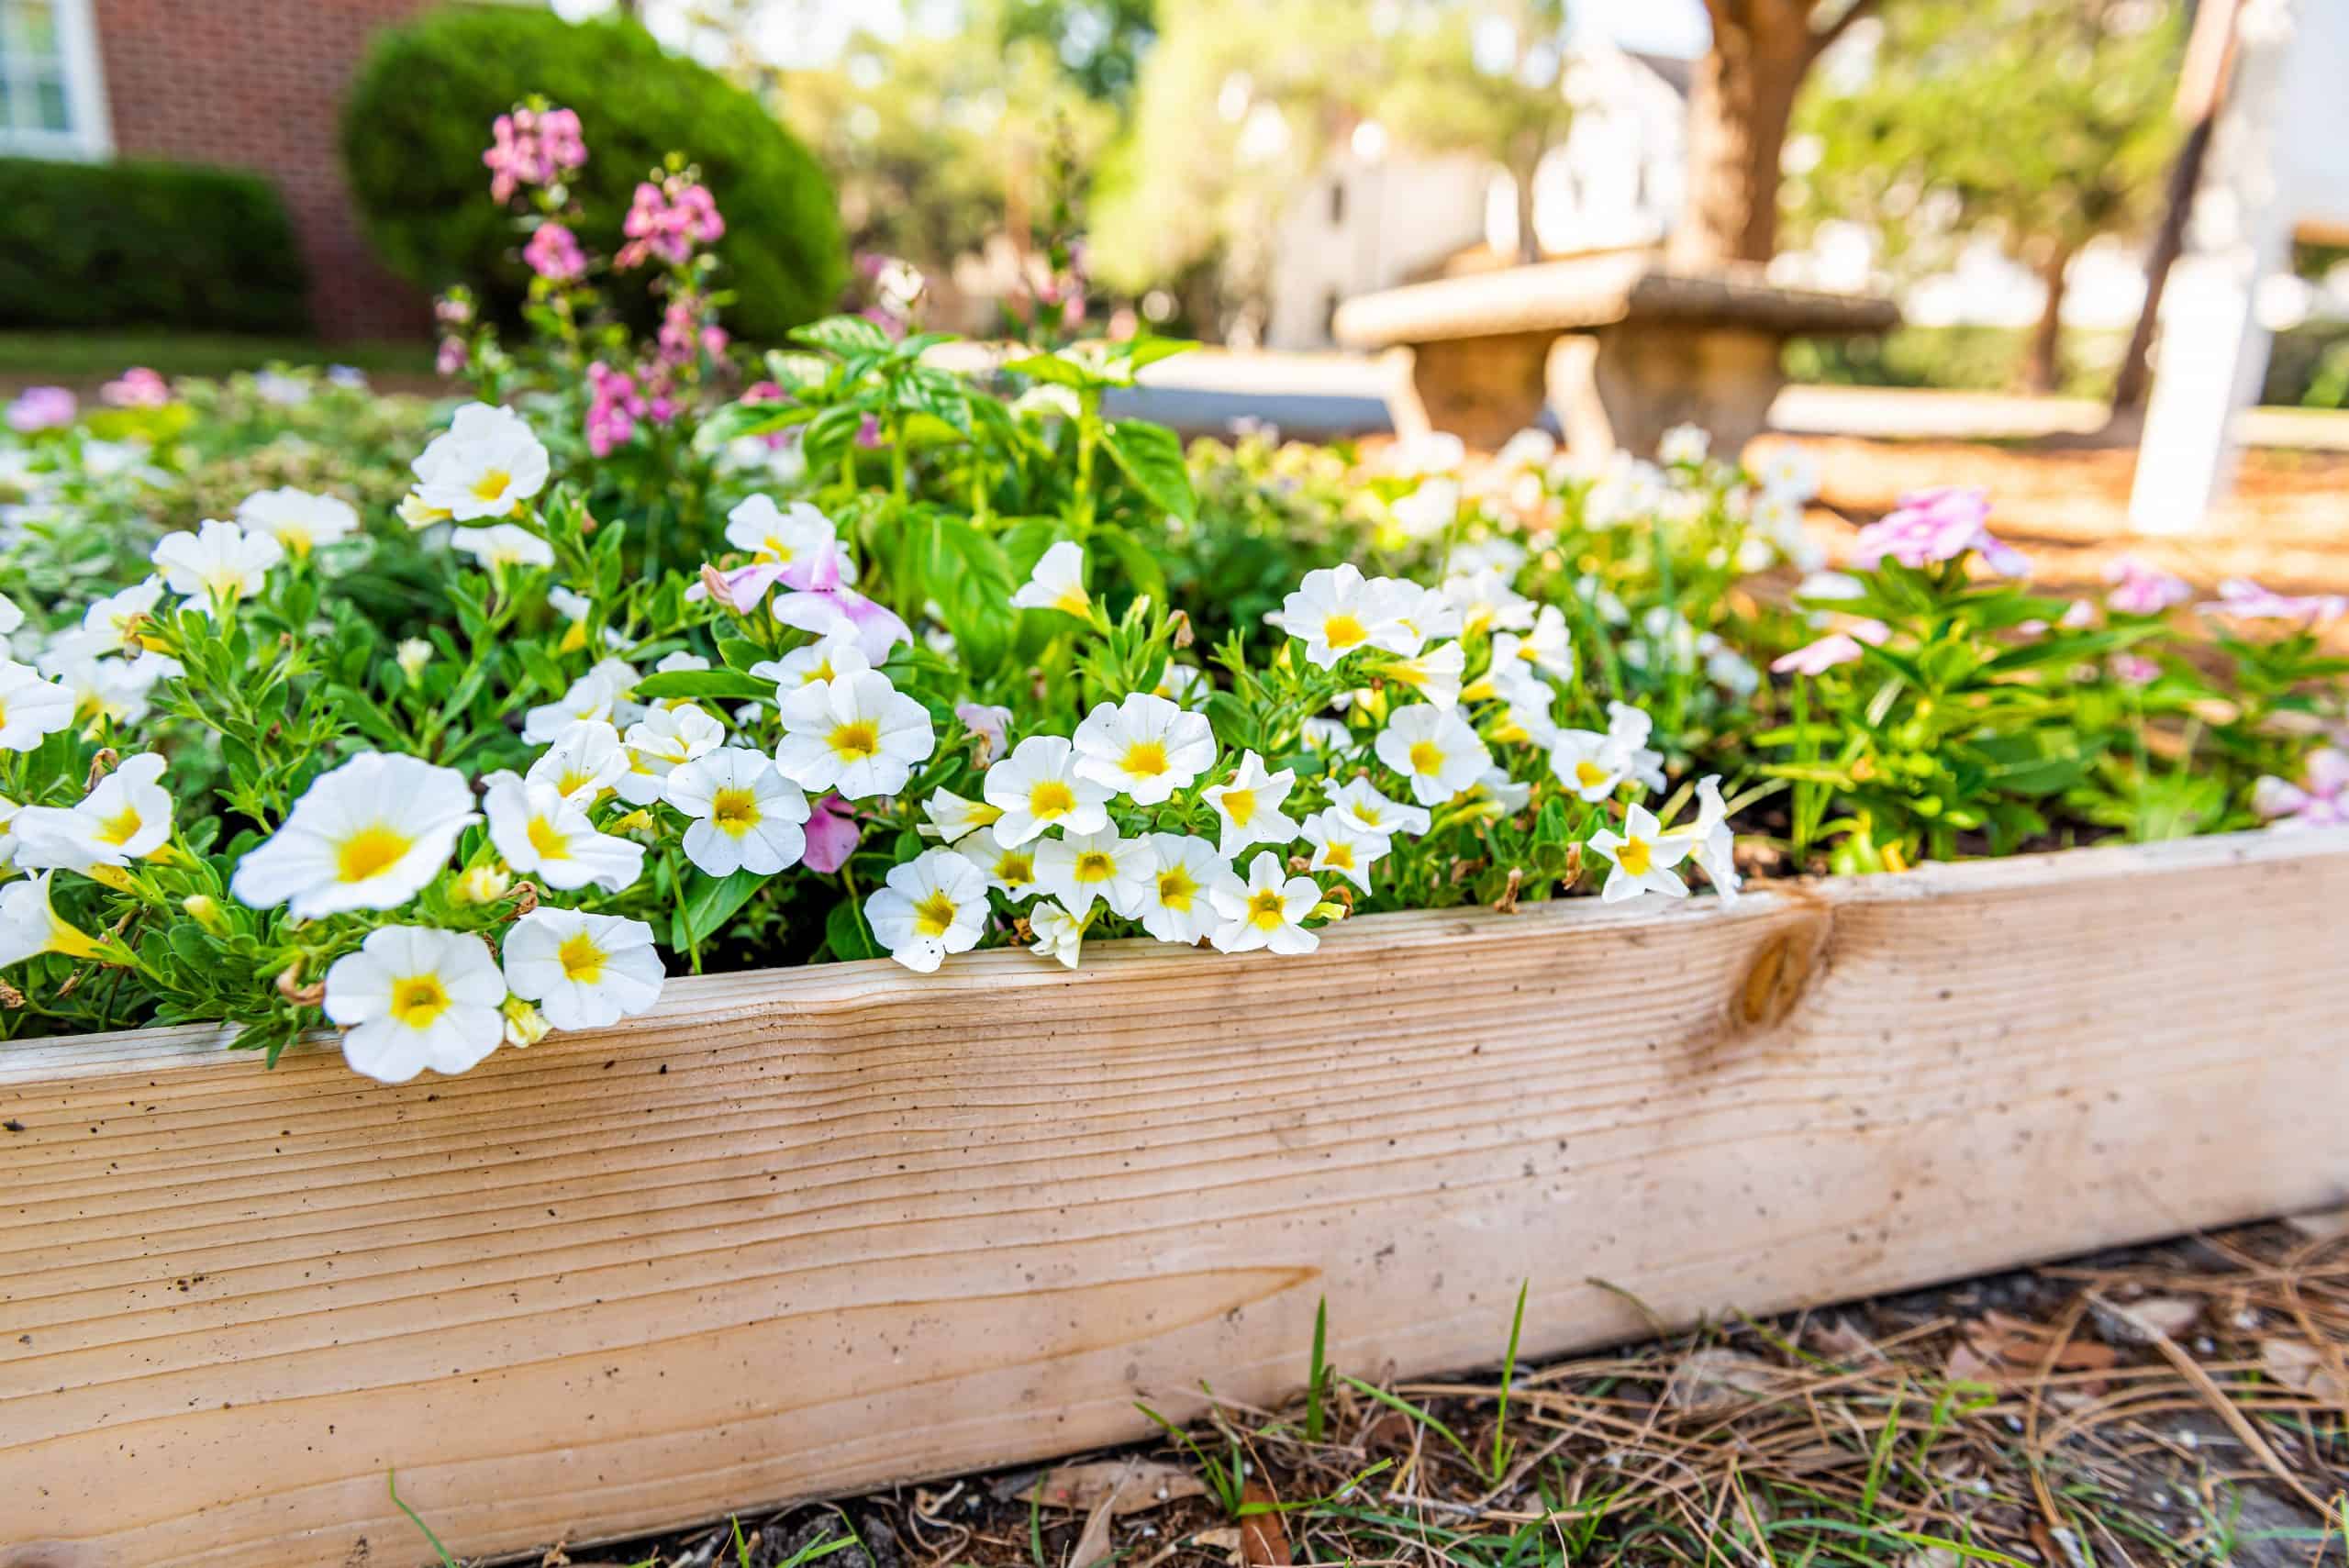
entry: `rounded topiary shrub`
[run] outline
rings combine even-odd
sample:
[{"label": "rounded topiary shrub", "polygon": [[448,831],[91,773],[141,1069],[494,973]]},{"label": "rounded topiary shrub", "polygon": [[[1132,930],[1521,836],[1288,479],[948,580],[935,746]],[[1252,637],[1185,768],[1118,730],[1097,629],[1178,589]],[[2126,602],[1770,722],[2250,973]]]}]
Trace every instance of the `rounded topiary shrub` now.
[{"label": "rounded topiary shrub", "polygon": [[528,288],[513,215],[492,201],[482,157],[495,117],[533,93],[578,112],[590,156],[573,185],[584,211],[581,239],[607,257],[622,243],[620,226],[635,185],[672,149],[697,162],[728,225],[717,251],[726,267],[720,284],[737,295],[727,320],[738,336],[764,342],[831,309],[846,278],[843,240],[832,189],[812,158],[754,98],[696,62],[670,56],[635,22],[612,17],[573,25],[544,10],[452,6],[376,36],[345,106],[341,143],[355,197],[371,239],[388,265],[429,290],[468,282],[493,308],[510,317]]}]

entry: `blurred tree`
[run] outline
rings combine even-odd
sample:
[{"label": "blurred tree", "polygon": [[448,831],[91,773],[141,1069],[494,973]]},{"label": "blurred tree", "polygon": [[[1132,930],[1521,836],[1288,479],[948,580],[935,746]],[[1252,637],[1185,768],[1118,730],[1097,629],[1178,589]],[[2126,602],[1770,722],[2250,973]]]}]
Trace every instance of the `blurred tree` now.
[{"label": "blurred tree", "polygon": [[1851,72],[1845,90],[1823,89],[1804,104],[1801,129],[1818,138],[1819,163],[1787,191],[1798,225],[1832,217],[1865,226],[1888,268],[1909,274],[1945,268],[1966,242],[1987,236],[2043,280],[2047,297],[2029,350],[2026,383],[2036,391],[2057,384],[2065,269],[2092,239],[2140,229],[2157,210],[2178,127],[2169,111],[2183,33],[2174,0],[1904,0],[1886,11],[1872,71]]},{"label": "blurred tree", "polygon": [[1156,36],[1155,0],[1007,0],[998,15],[999,44],[1031,39],[1049,44],[1063,71],[1088,97],[1123,108],[1130,101],[1139,80],[1141,61]]}]

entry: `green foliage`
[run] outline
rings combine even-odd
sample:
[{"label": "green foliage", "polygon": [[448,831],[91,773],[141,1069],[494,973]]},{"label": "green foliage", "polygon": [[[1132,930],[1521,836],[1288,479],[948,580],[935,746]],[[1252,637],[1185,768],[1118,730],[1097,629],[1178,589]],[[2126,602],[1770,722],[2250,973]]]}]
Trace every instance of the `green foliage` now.
[{"label": "green foliage", "polygon": [[283,200],[265,178],[245,172],[150,162],[83,163],[0,158],[0,212],[6,215],[7,243],[0,248],[0,328],[82,329],[155,328],[298,335],[307,328],[307,278]]},{"label": "green foliage", "polygon": [[528,273],[515,256],[523,233],[487,195],[482,156],[495,118],[528,95],[539,93],[578,112],[591,157],[571,183],[584,214],[577,228],[583,243],[607,255],[621,245],[620,225],[635,187],[674,146],[690,146],[729,227],[717,248],[734,288],[733,324],[742,337],[770,342],[831,306],[847,276],[832,190],[811,157],[752,97],[697,63],[667,55],[640,26],[617,18],[572,25],[541,9],[451,6],[377,36],[345,103],[342,147],[354,194],[372,240],[393,268],[430,290],[466,281],[496,313],[511,318],[527,294]]}]

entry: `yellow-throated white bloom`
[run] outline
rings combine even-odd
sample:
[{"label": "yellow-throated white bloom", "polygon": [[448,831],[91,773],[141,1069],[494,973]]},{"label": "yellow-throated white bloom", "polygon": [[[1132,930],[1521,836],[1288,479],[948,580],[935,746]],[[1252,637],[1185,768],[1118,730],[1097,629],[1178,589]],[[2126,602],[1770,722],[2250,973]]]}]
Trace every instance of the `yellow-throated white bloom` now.
[{"label": "yellow-throated white bloom", "polygon": [[1253,843],[1286,844],[1296,838],[1298,825],[1280,810],[1296,782],[1293,770],[1268,773],[1260,755],[1250,750],[1224,783],[1202,789],[1200,796],[1217,811],[1219,827],[1219,854],[1229,861]]},{"label": "yellow-throated white bloom", "polygon": [[1460,643],[1452,640],[1428,649],[1411,657],[1393,660],[1376,666],[1376,673],[1386,679],[1408,687],[1436,706],[1449,711],[1460,701],[1465,656]]},{"label": "yellow-throated white bloom", "polygon": [[1726,806],[1720,794],[1719,775],[1708,775],[1698,782],[1698,815],[1691,825],[1668,831],[1664,837],[1688,840],[1689,853],[1717,891],[1724,906],[1734,903],[1739,895],[1741,878],[1734,862],[1734,836],[1728,825]]},{"label": "yellow-throated white bloom", "polygon": [[1142,806],[1160,804],[1191,783],[1215,761],[1215,740],[1207,716],[1185,711],[1169,699],[1146,693],[1132,693],[1118,704],[1099,703],[1079,725],[1074,738],[1075,775],[1107,786]]},{"label": "yellow-throated white bloom", "polygon": [[617,894],[633,884],[641,872],[645,846],[632,840],[596,830],[584,808],[551,784],[531,782],[507,774],[491,784],[484,797],[490,840],[511,868],[559,890],[572,890],[591,884]]},{"label": "yellow-throated white bloom", "polygon": [[986,881],[976,867],[952,849],[932,849],[891,869],[885,884],[867,898],[863,911],[874,936],[896,962],[919,973],[933,973],[947,955],[974,948],[983,934],[988,909]]},{"label": "yellow-throated white bloom", "polygon": [[1406,657],[1415,656],[1427,643],[1459,635],[1462,617],[1442,594],[1407,578],[1380,577],[1367,580],[1364,590],[1379,601],[1378,620],[1392,622],[1398,629],[1398,636],[1391,641],[1390,651]]},{"label": "yellow-throated white bloom", "polygon": [[170,590],[215,617],[262,589],[269,570],[283,561],[284,550],[275,539],[264,533],[250,532],[233,523],[206,519],[195,533],[181,531],[167,535],[153,547],[150,556]]},{"label": "yellow-throated white bloom", "polygon": [[69,728],[74,721],[77,704],[74,694],[63,686],[42,679],[32,667],[0,659],[0,750],[17,751],[34,751],[46,736]]},{"label": "yellow-throated white bloom", "polygon": [[341,1045],[348,1065],[362,1074],[384,1083],[406,1082],[427,1068],[447,1075],[464,1072],[489,1055],[504,1039],[505,1022],[499,1008],[507,995],[506,984],[480,937],[460,932],[405,925],[382,928],[369,934],[358,951],[339,958],[327,973],[323,1007],[328,1019],[346,1028]]},{"label": "yellow-throated white bloom", "polygon": [[1486,770],[1471,787],[1467,796],[1471,800],[1489,800],[1496,803],[1503,813],[1513,813],[1523,808],[1531,799],[1531,784],[1516,782],[1506,770],[1497,765]]},{"label": "yellow-throated white bloom", "polygon": [[413,490],[400,499],[395,509],[396,515],[413,532],[451,521],[451,514],[444,508],[434,506],[425,502],[420,493]]},{"label": "yellow-throated white bloom", "polygon": [[780,660],[763,661],[750,665],[748,674],[774,682],[778,690],[778,701],[807,685],[866,673],[873,667],[852,631],[838,631],[785,654]]},{"label": "yellow-throated white bloom", "polygon": [[682,844],[692,863],[711,876],[725,876],[739,869],[767,875],[798,862],[805,851],[805,830],[811,808],[800,786],[784,776],[765,754],[741,748],[723,747],[678,766],[667,776],[665,798],[692,820]]},{"label": "yellow-throated white bloom", "polygon": [[1521,633],[1504,630],[1496,632],[1492,640],[1492,662],[1496,673],[1514,662],[1559,679],[1572,679],[1575,667],[1575,649],[1563,614],[1555,605],[1541,606],[1531,628]]},{"label": "yellow-throated white bloom", "polygon": [[1653,732],[1653,718],[1642,708],[1618,701],[1609,702],[1609,736],[1622,749],[1630,775],[1650,790],[1661,790],[1665,784],[1662,753],[1646,746]]},{"label": "yellow-throated white bloom", "polygon": [[1609,734],[1581,729],[1564,729],[1557,734],[1550,748],[1550,767],[1559,782],[1583,801],[1594,803],[1608,797],[1630,776],[1630,757],[1627,749]]},{"label": "yellow-throated white bloom", "polygon": [[1514,662],[1503,668],[1504,679],[1497,684],[1497,695],[1507,704],[1505,722],[1493,732],[1492,740],[1506,743],[1530,744],[1546,751],[1553,747],[1561,732],[1553,713],[1555,697],[1553,689],[1528,667]]},{"label": "yellow-throated white bloom", "polygon": [[364,751],[314,780],[273,837],[244,855],[234,874],[230,891],[253,908],[286,904],[296,919],[311,919],[351,909],[395,907],[416,895],[443,869],[462,829],[480,819],[462,774],[410,756]]},{"label": "yellow-throated white bloom", "polygon": [[1536,607],[1533,602],[1518,593],[1500,572],[1489,569],[1472,573],[1456,573],[1445,579],[1440,591],[1460,615],[1464,635],[1489,629],[1528,630],[1534,625]]},{"label": "yellow-throated white bloom", "polygon": [[1169,659],[1152,694],[1194,708],[1213,692],[1214,688],[1205,671],[1194,665]]},{"label": "yellow-throated white bloom", "polygon": [[1325,671],[1349,654],[1372,647],[1406,654],[1419,651],[1420,635],[1401,624],[1397,598],[1383,587],[1374,588],[1350,562],[1307,573],[1297,589],[1286,595],[1278,616],[1266,617],[1290,636],[1305,642],[1308,661]]},{"label": "yellow-throated white bloom", "polygon": [[827,682],[811,683],[780,698],[779,712],[785,732],[775,758],[783,773],[807,790],[834,791],[851,800],[894,794],[906,785],[914,766],[930,757],[936,744],[932,719],[919,702],[897,691],[885,674],[870,669]]},{"label": "yellow-throated white bloom", "polygon": [[1073,916],[1049,899],[1037,904],[1028,916],[1032,941],[1030,951],[1037,956],[1054,960],[1070,970],[1078,967],[1082,942],[1090,921]]},{"label": "yellow-throated white bloom", "polygon": [[1710,436],[1705,429],[1693,424],[1682,423],[1670,428],[1663,433],[1658,449],[1658,458],[1664,464],[1675,466],[1692,466],[1703,463],[1709,452]]},{"label": "yellow-throated white bloom", "polygon": [[955,845],[957,851],[980,870],[990,889],[1002,892],[1016,902],[1032,896],[1038,890],[1035,873],[1035,840],[1017,846],[1004,846],[992,828],[982,828]]},{"label": "yellow-throated white bloom", "polygon": [[1220,921],[1210,938],[1217,950],[1229,953],[1264,949],[1282,954],[1306,953],[1319,947],[1319,936],[1300,924],[1321,900],[1320,889],[1313,880],[1305,876],[1285,877],[1282,861],[1271,851],[1260,851],[1252,860],[1244,884],[1235,876],[1230,885],[1215,888],[1210,895]]},{"label": "yellow-throated white bloom", "polygon": [[165,586],[161,577],[150,575],[138,583],[90,604],[84,611],[81,629],[88,636],[91,654],[123,652],[141,646],[136,631],[142,621],[154,617]]},{"label": "yellow-throated white bloom", "polygon": [[474,402],[456,410],[450,430],[432,440],[411,465],[418,482],[416,493],[419,506],[444,513],[459,523],[507,517],[542,489],[550,474],[549,454],[521,417],[501,407]]},{"label": "yellow-throated white bloom", "polygon": [[820,564],[829,556],[836,562],[841,582],[852,586],[856,579],[855,564],[839,549],[836,528],[817,506],[796,500],[780,508],[768,495],[753,495],[733,507],[729,514],[724,538],[735,548],[751,552],[755,559],[791,567]]},{"label": "yellow-throated white bloom", "polygon": [[409,638],[398,642],[395,651],[395,662],[411,684],[418,680],[423,670],[435,658],[435,646],[426,639]]},{"label": "yellow-throated white bloom", "polygon": [[573,682],[558,701],[531,708],[527,714],[522,739],[533,744],[551,744],[572,723],[584,719],[600,719],[618,725],[633,721],[636,715],[622,701],[634,688],[639,679],[638,672],[623,661],[607,658]]},{"label": "yellow-throated white bloom", "polygon": [[1059,541],[1051,546],[1037,562],[1028,581],[1014,593],[1009,602],[1014,607],[1056,610],[1081,619],[1090,619],[1093,606],[1085,586],[1085,559],[1082,548],[1072,541]]},{"label": "yellow-throated white bloom", "polygon": [[120,728],[138,724],[149,713],[151,690],[161,679],[178,677],[185,672],[178,661],[158,653],[144,651],[136,658],[75,656],[54,651],[42,657],[42,669],[72,695],[75,717],[83,722],[94,735],[102,719]]},{"label": "yellow-throated white bloom", "polygon": [[315,548],[335,544],[359,529],[360,519],[353,506],[339,497],[314,494],[292,487],[282,487],[255,493],[239,506],[235,519],[241,527],[271,536],[291,555],[298,558],[308,555]]},{"label": "yellow-throated white bloom", "polygon": [[943,788],[933,791],[921,806],[927,821],[918,827],[920,837],[941,839],[952,846],[973,833],[996,822],[1003,814],[1000,808],[985,802],[969,800]]},{"label": "yellow-throated white bloom", "polygon": [[551,545],[543,538],[518,525],[507,523],[486,527],[456,528],[449,538],[451,548],[474,559],[484,569],[551,567],[556,560]]},{"label": "yellow-throated white bloom", "polygon": [[[617,731],[608,722],[584,718],[567,727],[550,748],[532,762],[525,776],[531,783],[550,785],[565,798],[583,807],[592,804],[629,773],[629,760]],[[657,795],[657,792],[637,804],[647,804]]]},{"label": "yellow-throated white bloom", "polygon": [[1007,846],[1024,845],[1052,826],[1074,833],[1095,832],[1108,824],[1106,806],[1112,788],[1074,772],[1073,742],[1058,736],[1031,736],[1020,741],[1008,755],[992,765],[984,775],[983,795],[1001,814],[992,828],[996,838]]},{"label": "yellow-throated white bloom", "polygon": [[1112,826],[1091,833],[1064,832],[1061,838],[1041,840],[1035,845],[1035,871],[1038,885],[1074,915],[1085,917],[1097,898],[1103,899],[1115,913],[1130,917],[1138,914],[1152,886],[1155,859],[1147,839],[1122,839]]},{"label": "yellow-throated white bloom", "polygon": [[1397,711],[1375,740],[1375,750],[1380,760],[1408,781],[1414,798],[1422,805],[1440,805],[1473,784],[1490,764],[1490,752],[1475,732],[1456,713],[1444,711],[1431,704],[1413,704]]},{"label": "yellow-throated white bloom", "polygon": [[1164,942],[1191,945],[1209,936],[1219,921],[1213,897],[1217,889],[1237,890],[1241,884],[1214,844],[1196,836],[1159,833],[1150,835],[1151,879],[1133,914],[1152,936]]},{"label": "yellow-throated white bloom", "polygon": [[1685,896],[1688,889],[1672,869],[1688,855],[1695,842],[1690,835],[1664,835],[1655,816],[1636,804],[1629,808],[1622,831],[1606,828],[1592,836],[1591,848],[1613,864],[1601,893],[1603,902],[1621,902],[1649,891],[1674,897]]},{"label": "yellow-throated white bloom", "polygon": [[636,919],[542,906],[518,918],[507,933],[501,948],[506,985],[517,996],[538,1004],[547,1022],[562,1030],[603,1028],[649,1010],[659,997],[666,975],[649,923]]},{"label": "yellow-throated white bloom", "polygon": [[621,797],[632,805],[648,805],[662,797],[664,780],[676,766],[709,753],[726,741],[723,723],[699,706],[687,703],[671,706],[653,706],[625,733],[625,770],[614,784]]},{"label": "yellow-throated white bloom", "polygon": [[1300,837],[1313,848],[1308,869],[1333,871],[1352,882],[1365,894],[1372,890],[1368,868],[1389,852],[1391,840],[1366,828],[1341,808],[1331,808],[1308,816],[1300,826]]},{"label": "yellow-throated white bloom", "polygon": [[48,951],[76,958],[95,957],[101,951],[96,940],[56,914],[50,896],[52,873],[45,871],[34,877],[14,881],[0,888],[0,969]]},{"label": "yellow-throated white bloom", "polygon": [[54,868],[87,874],[95,866],[121,867],[164,849],[172,832],[173,806],[170,795],[159,784],[166,763],[161,753],[143,752],[131,757],[104,777],[79,803],[71,808],[27,806],[17,813],[12,827],[18,840],[16,862],[27,870]]},{"label": "yellow-throated white bloom", "polygon": [[1329,808],[1344,815],[1367,832],[1389,839],[1399,836],[1414,836],[1425,832],[1431,823],[1431,814],[1422,807],[1397,803],[1383,795],[1367,778],[1355,778],[1330,793]]}]

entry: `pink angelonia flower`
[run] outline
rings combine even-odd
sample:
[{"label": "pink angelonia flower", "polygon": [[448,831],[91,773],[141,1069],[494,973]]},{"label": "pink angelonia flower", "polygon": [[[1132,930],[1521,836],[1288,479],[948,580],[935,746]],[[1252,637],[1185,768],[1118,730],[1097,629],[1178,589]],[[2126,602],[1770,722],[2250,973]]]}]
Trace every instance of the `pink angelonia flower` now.
[{"label": "pink angelonia flower", "polygon": [[523,248],[522,258],[537,276],[555,284],[570,284],[582,278],[587,271],[587,258],[576,237],[565,225],[550,220],[540,225]]},{"label": "pink angelonia flower", "polygon": [[112,407],[162,407],[172,400],[171,389],[164,377],[151,368],[137,365],[127,370],[119,379],[106,384],[100,390],[100,399]]},{"label": "pink angelonia flower", "polygon": [[1012,717],[1010,709],[1005,706],[964,702],[955,706],[954,715],[981,743],[976,751],[975,762],[982,767],[1006,750],[1008,727]]},{"label": "pink angelonia flower", "polygon": [[1816,676],[1835,666],[1858,661],[1864,657],[1863,645],[1854,635],[1838,632],[1823,637],[1773,662],[1771,668],[1776,673],[1797,673]]},{"label": "pink angelonia flower", "polygon": [[2338,595],[2288,595],[2278,594],[2245,578],[2232,578],[2220,584],[2220,598],[2197,606],[2202,613],[2247,619],[2269,619],[2298,622],[2307,628],[2349,614],[2349,599]]},{"label": "pink angelonia flower", "polygon": [[71,425],[77,416],[78,403],[73,394],[66,388],[54,385],[39,385],[26,388],[7,407],[6,418],[10,428],[23,435]]},{"label": "pink angelonia flower", "polygon": [[2273,776],[2262,776],[2254,785],[2253,807],[2277,829],[2291,829],[2349,827],[2349,752],[2325,746],[2310,752],[2306,762],[2303,784],[2296,785]]},{"label": "pink angelonia flower", "polygon": [[587,366],[592,397],[586,417],[586,435],[592,453],[600,458],[634,438],[637,420],[647,414],[647,402],[639,390],[635,377],[598,361]]},{"label": "pink angelonia flower", "polygon": [[1863,568],[1876,566],[1887,556],[1906,566],[1919,569],[1955,559],[1972,550],[1987,565],[2000,575],[2021,576],[2029,570],[2023,556],[1990,534],[1986,527],[1990,506],[1986,492],[1977,487],[1947,486],[1903,495],[1898,508],[1861,531],[1854,542],[1851,563]]},{"label": "pink angelonia flower", "polygon": [[654,255],[674,266],[688,262],[696,245],[713,244],[725,234],[725,224],[707,188],[682,174],[670,174],[657,185],[649,181],[639,183],[622,228],[630,242],[620,250],[616,263],[623,269],[635,268]]},{"label": "pink angelonia flower", "polygon": [[437,322],[444,327],[458,328],[469,325],[474,317],[474,308],[470,299],[451,295],[442,295],[434,301],[434,315]]},{"label": "pink angelonia flower", "polygon": [[804,865],[821,875],[837,872],[848,860],[861,840],[861,829],[847,801],[835,792],[813,803],[805,828]]},{"label": "pink angelonia flower", "polygon": [[2138,654],[2123,652],[2115,654],[2110,663],[2114,677],[2123,684],[2134,687],[2144,687],[2159,677],[2162,669],[2156,661]]},{"label": "pink angelonia flower", "polygon": [[902,619],[886,607],[850,588],[837,587],[829,590],[793,591],[774,599],[771,611],[778,621],[808,632],[819,639],[842,631],[853,636],[868,661],[876,667],[885,662],[891,648],[912,639],[911,630]]},{"label": "pink angelonia flower", "polygon": [[464,341],[457,337],[451,336],[442,339],[436,350],[435,365],[437,373],[443,377],[454,376],[464,368],[467,359],[467,350]]},{"label": "pink angelonia flower", "polygon": [[2104,578],[2114,585],[2106,596],[2110,608],[2125,615],[2155,616],[2191,598],[2193,589],[2184,579],[2152,567],[2132,557],[2121,557],[2108,565]]},{"label": "pink angelonia flower", "polygon": [[518,106],[493,121],[493,144],[483,153],[482,161],[492,172],[491,193],[499,204],[509,202],[521,186],[549,186],[586,161],[586,152],[576,112],[561,107],[540,111]]}]

